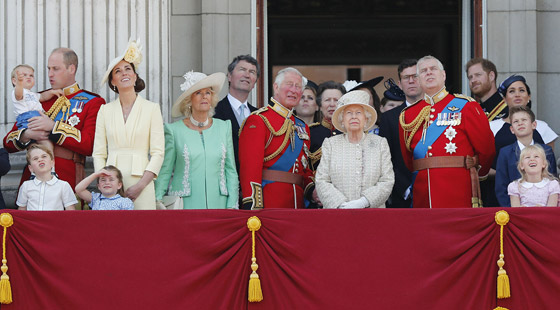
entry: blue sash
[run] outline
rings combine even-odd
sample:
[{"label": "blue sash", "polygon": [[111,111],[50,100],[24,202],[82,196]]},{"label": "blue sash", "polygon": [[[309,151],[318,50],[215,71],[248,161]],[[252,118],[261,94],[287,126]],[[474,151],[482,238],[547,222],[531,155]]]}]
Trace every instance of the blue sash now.
[{"label": "blue sash", "polygon": [[[450,125],[437,125],[437,121],[435,121],[426,129],[425,141],[420,140],[415,147],[413,151],[413,159],[418,159],[425,158],[429,147],[440,137],[449,126]],[[456,113],[460,112],[464,107],[468,101],[464,99],[455,97],[457,98],[452,99],[440,113]],[[412,176],[411,189],[414,189],[414,184],[418,171],[413,171]],[[449,109],[454,106],[453,110]],[[412,208],[412,201],[411,206]],[[412,197],[412,191],[411,194]]]},{"label": "blue sash", "polygon": [[[84,91],[80,91],[80,92],[70,99],[69,100],[71,104],[69,113],[64,113],[64,114],[69,116],[75,113],[80,113],[85,107],[86,103],[96,97],[97,96],[95,96]],[[63,115],[63,113],[61,109],[54,119],[54,121],[60,121]],[[62,120],[65,121],[67,120]]]},{"label": "blue sash", "polygon": [[[292,147],[288,144],[283,154],[278,159],[268,170],[288,171],[292,168],[296,160],[300,154],[303,147],[303,140],[299,136],[296,128],[294,128],[294,135],[295,137],[294,141],[295,146],[292,151]],[[297,126],[305,128],[305,123],[297,118],[295,118],[295,126]],[[274,183],[274,181],[264,180],[263,178],[262,183],[263,189],[267,184]]]}]

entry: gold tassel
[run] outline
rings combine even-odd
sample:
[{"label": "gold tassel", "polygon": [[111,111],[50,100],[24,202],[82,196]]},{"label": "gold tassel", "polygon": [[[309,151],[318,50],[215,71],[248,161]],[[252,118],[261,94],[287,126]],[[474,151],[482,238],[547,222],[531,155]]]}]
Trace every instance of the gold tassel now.
[{"label": "gold tassel", "polygon": [[13,219],[10,213],[2,213],[0,216],[0,224],[4,227],[3,231],[2,250],[2,265],[0,269],[2,271],[2,275],[0,277],[0,304],[8,304],[12,303],[12,296],[11,285],[7,273],[8,269],[6,255],[6,242],[7,228],[13,225]]},{"label": "gold tassel", "polygon": [[501,307],[496,307],[496,308],[492,310],[509,310],[507,308]]},{"label": "gold tassel", "polygon": [[506,211],[503,210],[496,212],[495,219],[496,223],[500,226],[500,251],[499,260],[496,262],[499,268],[497,280],[497,298],[502,299],[511,297],[510,289],[510,285],[509,278],[506,271],[503,267],[505,264],[504,258],[503,241],[503,231],[504,227],[509,221],[509,215]]},{"label": "gold tassel", "polygon": [[247,221],[247,225],[252,234],[252,262],[251,266],[252,272],[250,276],[248,292],[248,302],[259,302],[263,300],[263,296],[259,277],[257,273],[258,265],[256,262],[255,249],[255,232],[259,230],[261,226],[261,222],[259,218],[255,216],[251,216]]}]

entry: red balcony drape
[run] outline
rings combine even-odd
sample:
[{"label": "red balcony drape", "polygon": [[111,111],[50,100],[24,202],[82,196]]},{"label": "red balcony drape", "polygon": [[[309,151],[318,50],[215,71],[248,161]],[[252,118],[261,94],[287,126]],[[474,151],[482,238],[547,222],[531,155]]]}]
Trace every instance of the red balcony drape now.
[{"label": "red balcony drape", "polygon": [[[308,309],[493,309],[498,306],[514,309],[556,309],[560,304],[560,208],[509,208],[510,221],[504,228],[505,268],[510,278],[512,298],[501,300],[496,299],[497,260],[499,253],[499,226],[494,222],[495,208],[479,209],[415,210],[265,210],[256,212],[231,210],[26,212],[11,211],[15,224],[7,230],[6,248],[14,302],[1,309]],[[247,296],[251,256],[251,238],[245,222],[253,214],[261,218],[262,226],[256,235],[256,254],[264,299],[261,303],[248,303]]]}]

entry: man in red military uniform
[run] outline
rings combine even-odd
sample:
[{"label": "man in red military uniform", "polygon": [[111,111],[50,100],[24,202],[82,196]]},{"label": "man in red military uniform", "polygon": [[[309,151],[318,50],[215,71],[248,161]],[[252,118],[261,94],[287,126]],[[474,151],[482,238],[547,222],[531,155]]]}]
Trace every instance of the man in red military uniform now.
[{"label": "man in red military uniform", "polygon": [[[73,50],[66,48],[56,48],[50,55],[48,61],[48,72],[49,80],[53,89],[62,89],[64,96],[56,97],[42,103],[45,114],[31,118],[27,129],[18,130],[16,124],[4,139],[4,148],[10,152],[17,152],[25,149],[33,140],[37,141],[48,139],[54,143],[55,170],[60,179],[69,183],[73,188],[84,176],[85,156],[91,155],[93,146],[97,114],[101,105],[105,103],[104,99],[93,93],[80,89],[75,80],[75,76],[78,65],[78,58]],[[30,179],[30,172],[26,166],[23,173],[21,182]]]},{"label": "man in red military uniform", "polygon": [[403,110],[400,116],[399,134],[403,158],[409,170],[413,171],[413,208],[478,207],[482,205],[478,180],[479,175],[484,176],[489,172],[494,155],[494,138],[485,114],[478,103],[472,99],[461,95],[450,95],[445,88],[445,72],[440,61],[432,56],[426,56],[418,61],[417,68],[421,86],[425,94],[423,99]]},{"label": "man in red military uniform", "polygon": [[299,103],[306,81],[299,71],[293,68],[285,68],[279,72],[273,85],[274,96],[270,100],[269,106],[260,109],[247,118],[241,129],[239,142],[240,176],[244,209],[279,208],[304,208],[304,196],[309,197],[312,181],[312,173],[309,166],[308,155],[310,142],[309,137],[309,129],[303,121],[293,115],[293,108]]}]

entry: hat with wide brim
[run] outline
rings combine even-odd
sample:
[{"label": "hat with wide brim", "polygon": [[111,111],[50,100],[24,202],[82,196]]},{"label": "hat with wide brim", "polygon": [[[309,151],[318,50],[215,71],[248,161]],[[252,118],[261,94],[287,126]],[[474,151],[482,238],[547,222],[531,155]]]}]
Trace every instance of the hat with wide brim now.
[{"label": "hat with wide brim", "polygon": [[113,69],[120,61],[124,60],[134,65],[135,72],[138,68],[138,67],[142,60],[142,47],[140,43],[140,39],[134,40],[130,39],[128,43],[126,50],[122,54],[111,61],[101,81],[100,86],[103,86],[107,81],[109,76]]},{"label": "hat with wide brim", "polygon": [[345,108],[351,105],[358,105],[364,108],[364,110],[370,113],[371,117],[368,122],[364,126],[364,132],[369,131],[375,125],[377,118],[377,114],[374,108],[368,104],[369,102],[370,96],[368,92],[360,90],[356,90],[347,93],[341,97],[338,101],[337,107],[332,117],[332,122],[336,129],[342,132],[346,132],[347,131],[343,126],[341,121],[339,121],[339,115],[343,112]]},{"label": "hat with wide brim", "polygon": [[178,98],[173,105],[172,110],[172,117],[178,117],[182,115],[181,108],[182,103],[185,99],[190,97],[195,91],[206,88],[211,88],[217,97],[226,79],[226,75],[224,73],[220,72],[215,73],[208,76],[203,73],[190,71],[186,73],[183,77],[185,78],[185,82],[181,85],[181,89],[183,92]]},{"label": "hat with wide brim", "polygon": [[376,77],[367,81],[363,82],[360,83],[351,89],[346,91],[349,92],[364,88],[373,88],[383,80],[384,78],[383,76],[379,76],[377,77]]}]

